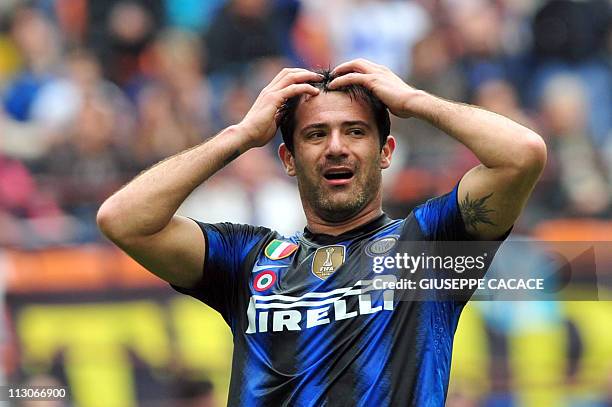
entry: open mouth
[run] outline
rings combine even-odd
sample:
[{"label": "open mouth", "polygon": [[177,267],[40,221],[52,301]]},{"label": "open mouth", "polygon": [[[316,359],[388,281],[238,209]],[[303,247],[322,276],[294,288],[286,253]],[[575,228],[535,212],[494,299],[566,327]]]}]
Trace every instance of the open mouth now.
[{"label": "open mouth", "polygon": [[346,183],[352,178],[354,174],[353,171],[347,168],[339,168],[335,169],[329,169],[325,171],[323,175],[326,180],[333,184],[338,185]]}]

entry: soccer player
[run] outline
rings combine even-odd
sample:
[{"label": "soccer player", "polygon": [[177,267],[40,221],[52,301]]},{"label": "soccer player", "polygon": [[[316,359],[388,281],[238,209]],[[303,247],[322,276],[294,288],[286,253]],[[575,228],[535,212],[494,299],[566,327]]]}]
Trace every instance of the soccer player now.
[{"label": "soccer player", "polygon": [[[163,161],[144,172],[107,200],[99,210],[97,221],[103,233],[148,270],[170,283],[176,290],[202,300],[221,314],[233,332],[234,348],[229,405],[266,406],[375,406],[394,405],[443,406],[447,393],[453,336],[465,301],[400,301],[388,292],[381,296],[365,286],[374,277],[372,268],[364,267],[363,256],[392,254],[400,241],[503,240],[523,207],[546,162],[546,147],[536,133],[502,116],[472,106],[446,101],[407,85],[389,69],[361,58],[340,65],[330,73],[319,74],[303,69],[283,69],[260,94],[243,120],[202,144]],[[178,207],[195,188],[239,155],[270,142],[279,126],[284,140],[278,151],[287,175],[296,177],[307,222],[304,232],[286,237],[266,228],[248,225],[203,223],[175,215]],[[406,219],[392,220],[382,212],[381,171],[390,166],[396,141],[390,134],[389,112],[402,118],[424,119],[467,146],[482,163],[465,174],[451,191],[416,208]]]}]

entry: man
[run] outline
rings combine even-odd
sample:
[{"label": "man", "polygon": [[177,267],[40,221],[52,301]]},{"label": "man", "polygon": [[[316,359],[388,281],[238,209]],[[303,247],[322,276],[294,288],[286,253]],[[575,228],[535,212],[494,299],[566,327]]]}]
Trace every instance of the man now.
[{"label": "man", "polygon": [[[221,313],[234,334],[234,353],[229,405],[399,405],[442,406],[446,396],[453,336],[464,301],[400,301],[386,295],[376,296],[363,286],[374,274],[362,261],[364,252],[376,255],[391,252],[397,241],[503,239],[520,212],[545,163],[546,147],[538,135],[506,118],[474,107],[445,101],[410,87],[385,67],[360,59],[337,66],[329,76],[300,69],[283,69],[261,93],[241,123],[230,127],[205,143],[162,162],[137,177],[103,204],[97,216],[101,231],[145,267],[183,292],[202,300]],[[175,211],[191,191],[240,154],[270,142],[277,129],[277,119],[285,140],[278,152],[288,175],[296,177],[307,222],[305,232],[286,238],[266,228],[226,223],[211,225],[176,216]],[[482,163],[467,173],[450,193],[424,203],[403,220],[391,220],[382,213],[381,170],[389,167],[396,142],[390,134],[387,109],[396,116],[421,118],[440,128],[472,150]]]}]

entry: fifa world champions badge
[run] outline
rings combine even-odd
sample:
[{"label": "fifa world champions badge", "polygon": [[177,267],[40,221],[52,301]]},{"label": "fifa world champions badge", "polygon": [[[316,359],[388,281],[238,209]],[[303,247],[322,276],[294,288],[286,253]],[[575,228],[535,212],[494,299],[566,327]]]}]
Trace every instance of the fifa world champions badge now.
[{"label": "fifa world champions badge", "polygon": [[312,268],[312,273],[319,278],[323,280],[327,279],[331,275],[345,262],[345,247],[341,245],[334,245],[318,248],[313,257]]}]

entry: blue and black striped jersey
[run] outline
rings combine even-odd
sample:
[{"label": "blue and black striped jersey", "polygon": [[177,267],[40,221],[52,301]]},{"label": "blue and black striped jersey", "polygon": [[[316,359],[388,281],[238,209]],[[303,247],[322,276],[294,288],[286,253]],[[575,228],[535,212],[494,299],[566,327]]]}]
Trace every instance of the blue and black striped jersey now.
[{"label": "blue and black striped jersey", "polygon": [[453,338],[465,301],[401,301],[388,290],[381,292],[367,288],[375,273],[364,260],[376,254],[392,255],[402,241],[470,241],[457,204],[457,185],[450,193],[430,200],[418,207],[405,219],[393,220],[384,215],[367,224],[337,236],[315,234],[307,230],[286,238],[267,228],[227,223],[215,224],[199,223],[206,240],[206,255],[203,279],[192,289],[173,287],[204,302],[218,311],[229,325],[233,334],[234,346],[229,402],[233,406],[444,406],[448,386]]}]

